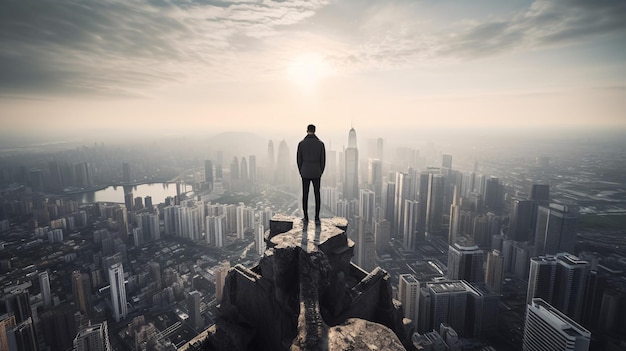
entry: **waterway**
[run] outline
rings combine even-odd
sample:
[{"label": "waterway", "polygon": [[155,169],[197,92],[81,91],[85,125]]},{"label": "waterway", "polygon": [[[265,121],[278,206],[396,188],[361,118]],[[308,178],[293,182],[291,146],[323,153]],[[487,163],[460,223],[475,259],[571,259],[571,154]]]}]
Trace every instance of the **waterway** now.
[{"label": "waterway", "polygon": [[[151,196],[154,205],[164,202],[168,195],[172,197],[177,195],[177,187],[176,183],[151,183],[128,186],[111,186],[95,191],[89,191],[71,195],[72,198],[82,203],[106,202],[117,203],[124,203],[124,195],[129,192],[133,192],[133,198]],[[192,190],[191,185],[183,184],[179,185],[181,193]]]}]

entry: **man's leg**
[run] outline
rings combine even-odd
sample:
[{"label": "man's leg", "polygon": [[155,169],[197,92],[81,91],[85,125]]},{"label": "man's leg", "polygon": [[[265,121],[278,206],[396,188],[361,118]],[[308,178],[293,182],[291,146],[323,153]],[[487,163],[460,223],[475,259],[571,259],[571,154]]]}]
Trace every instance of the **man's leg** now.
[{"label": "man's leg", "polygon": [[310,186],[311,179],[306,178],[302,178],[302,187],[303,191],[302,198],[302,204],[304,219],[308,221],[308,198]]},{"label": "man's leg", "polygon": [[312,179],[314,191],[315,201],[315,220],[318,221],[320,220],[321,198],[320,193],[320,184],[321,178],[314,178],[316,179]]}]

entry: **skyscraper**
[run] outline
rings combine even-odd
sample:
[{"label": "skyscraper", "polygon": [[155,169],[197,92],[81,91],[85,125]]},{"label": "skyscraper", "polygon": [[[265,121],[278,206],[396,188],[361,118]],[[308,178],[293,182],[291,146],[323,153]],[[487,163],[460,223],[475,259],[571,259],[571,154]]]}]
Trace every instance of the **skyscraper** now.
[{"label": "skyscraper", "polygon": [[483,264],[484,262],[484,252],[476,246],[463,246],[459,244],[452,245],[454,246],[449,246],[448,261],[448,279],[453,280],[458,279],[470,282],[483,282],[484,278]]},{"label": "skyscraper", "polygon": [[390,224],[395,222],[394,214],[395,212],[395,205],[394,201],[395,195],[395,182],[384,182],[383,187],[382,202],[382,206],[384,213],[384,217]]},{"label": "skyscraper", "polygon": [[52,304],[52,300],[50,286],[50,280],[49,273],[46,271],[42,272],[40,272],[38,276],[44,307],[50,307]]},{"label": "skyscraper", "polygon": [[345,199],[350,200],[358,198],[359,194],[358,166],[359,162],[359,156],[356,137],[356,131],[352,127],[349,132],[348,147],[344,150],[345,162],[345,171],[343,195]]},{"label": "skyscraper", "polygon": [[587,351],[590,345],[591,333],[573,320],[558,310],[542,299],[538,298],[534,298],[528,306],[527,304],[527,310],[522,349],[526,351],[560,350],[573,351]]},{"label": "skyscraper", "polygon": [[420,284],[416,278],[411,274],[400,274],[399,278],[398,293],[398,299],[402,304],[404,312],[404,317],[411,319],[416,326],[417,326],[419,318],[419,300]]},{"label": "skyscraper", "polygon": [[247,182],[249,179],[248,163],[247,162],[246,157],[242,157],[241,159],[240,172],[240,177],[239,177],[242,181]]},{"label": "skyscraper", "polygon": [[215,267],[214,271],[215,281],[215,287],[216,291],[215,294],[215,298],[217,302],[221,302],[223,294],[223,290],[225,283],[226,276],[230,268],[230,261],[222,261],[219,265]]},{"label": "skyscraper", "polygon": [[442,168],[449,169],[453,168],[452,167],[452,155],[447,154],[443,154],[442,159]]},{"label": "skyscraper", "polygon": [[376,245],[376,251],[379,253],[387,252],[390,248],[389,242],[391,238],[390,234],[391,230],[391,225],[387,220],[383,219],[379,221],[374,221],[374,234]]},{"label": "skyscraper", "polygon": [[213,171],[213,166],[211,160],[205,160],[204,163],[205,183],[208,189],[211,190],[213,189],[214,180]]},{"label": "skyscraper", "polygon": [[371,188],[369,189],[374,191],[376,198],[376,203],[379,204],[381,203],[381,197],[383,196],[382,191],[382,186],[383,182],[382,175],[382,163],[380,159],[369,159],[368,170],[368,186]]},{"label": "skyscraper", "polygon": [[124,272],[123,267],[121,263],[116,263],[111,266],[108,271],[109,273],[111,300],[113,311],[113,315],[117,323],[118,322],[126,317],[127,313],[127,304],[125,287]]},{"label": "skyscraper", "polygon": [[238,158],[235,156],[232,161],[231,163],[230,170],[230,178],[232,183],[236,183],[240,178],[240,166]]},{"label": "skyscraper", "polygon": [[502,291],[502,286],[504,278],[504,258],[501,252],[497,250],[493,250],[488,253],[487,260],[485,279],[485,283],[499,295]]},{"label": "skyscraper", "polygon": [[72,289],[74,302],[77,309],[83,313],[88,315],[92,313],[91,285],[90,279],[88,274],[77,271],[73,271],[71,277]]},{"label": "skyscraper", "polygon": [[7,330],[8,351],[38,351],[37,338],[35,332],[35,327],[31,316],[25,320],[19,323]]},{"label": "skyscraper", "polygon": [[187,299],[187,306],[189,313],[189,320],[192,327],[198,331],[201,331],[204,325],[204,320],[201,314],[200,306],[201,300],[201,293],[196,290],[188,293]]},{"label": "skyscraper", "polygon": [[408,198],[409,192],[409,175],[406,173],[396,172],[395,184],[394,207],[394,217],[393,228],[395,229],[395,233],[399,234],[403,233],[404,217],[404,208],[405,202]]},{"label": "skyscraper", "polygon": [[371,190],[365,189],[361,189],[359,195],[359,216],[366,222],[368,227],[372,227],[370,225],[372,222],[374,216],[375,204],[375,193]]},{"label": "skyscraper", "polygon": [[15,316],[12,314],[5,314],[0,316],[0,350],[9,350],[8,341],[8,330],[12,329],[16,325]]},{"label": "skyscraper", "polygon": [[265,250],[265,245],[264,236],[265,232],[264,225],[260,223],[258,223],[255,228],[255,243],[257,251],[257,253],[261,256],[262,256]]},{"label": "skyscraper", "polygon": [[436,235],[440,234],[442,230],[443,212],[444,188],[444,177],[440,174],[429,174],[428,192],[426,216],[426,231],[431,235]]},{"label": "skyscraper", "polygon": [[74,350],[79,351],[108,351],[112,350],[109,340],[107,322],[105,321],[101,323],[87,326],[81,329],[76,336],[73,342]]},{"label": "skyscraper", "polygon": [[506,237],[509,239],[517,241],[526,241],[530,239],[531,235],[533,208],[534,201],[530,200],[514,200],[511,215],[509,228]]},{"label": "skyscraper", "polygon": [[250,183],[255,184],[257,179],[257,175],[256,156],[251,154],[248,158],[248,176]]},{"label": "skyscraper", "polygon": [[535,236],[535,245],[537,255],[554,254],[561,252],[574,252],[574,247],[576,240],[576,230],[578,219],[578,208],[551,203],[549,207],[539,206],[538,212],[537,225]]},{"label": "skyscraper", "polygon": [[22,291],[17,291],[8,296],[5,300],[6,311],[14,314],[16,323],[19,324],[24,321],[33,316],[31,307],[30,302],[30,296],[28,290]]},{"label": "skyscraper", "polygon": [[582,260],[575,256],[567,253],[560,253],[555,256],[545,256],[535,257],[531,259],[527,297],[527,303],[531,302],[534,297],[541,298],[548,302],[563,313],[576,320],[580,320],[583,309],[583,303],[586,279],[589,269],[589,262]]},{"label": "skyscraper", "polygon": [[416,241],[418,240],[417,233],[418,222],[420,221],[419,214],[419,209],[420,205],[417,201],[409,200],[405,200],[404,209],[404,217],[403,215],[404,222],[402,227],[403,229],[403,243],[404,247],[408,250],[414,250]]}]

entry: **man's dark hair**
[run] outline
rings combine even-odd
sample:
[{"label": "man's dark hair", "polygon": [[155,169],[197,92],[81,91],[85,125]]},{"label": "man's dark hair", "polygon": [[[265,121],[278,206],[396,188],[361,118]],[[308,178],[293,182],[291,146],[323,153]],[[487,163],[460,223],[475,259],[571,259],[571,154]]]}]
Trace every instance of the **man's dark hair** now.
[{"label": "man's dark hair", "polygon": [[310,123],[307,127],[307,132],[315,133],[316,129],[315,125],[311,124]]}]

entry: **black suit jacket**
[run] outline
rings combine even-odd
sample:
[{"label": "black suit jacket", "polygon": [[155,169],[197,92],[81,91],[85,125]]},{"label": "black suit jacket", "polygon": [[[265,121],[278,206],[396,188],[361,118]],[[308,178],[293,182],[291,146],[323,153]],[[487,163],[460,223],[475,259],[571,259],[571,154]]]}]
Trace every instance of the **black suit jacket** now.
[{"label": "black suit jacket", "polygon": [[314,134],[309,134],[298,144],[297,153],[297,163],[300,174],[302,178],[321,178],[325,168],[325,147],[323,142]]}]

